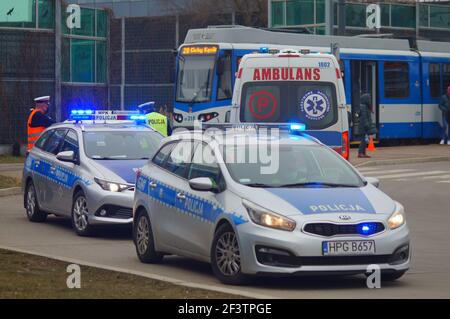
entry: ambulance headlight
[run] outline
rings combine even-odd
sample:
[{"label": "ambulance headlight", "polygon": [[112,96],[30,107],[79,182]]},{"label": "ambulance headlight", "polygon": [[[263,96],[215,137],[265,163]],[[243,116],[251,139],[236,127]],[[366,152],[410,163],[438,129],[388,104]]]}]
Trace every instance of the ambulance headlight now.
[{"label": "ambulance headlight", "polygon": [[129,188],[130,187],[129,185],[112,182],[111,182],[97,178],[94,178],[95,181],[102,189],[113,192],[120,192]]},{"label": "ambulance headlight", "polygon": [[388,225],[390,229],[395,229],[405,224],[406,219],[405,217],[404,208],[400,203],[396,202],[396,207],[394,213],[389,217],[388,221]]},{"label": "ambulance headlight", "polygon": [[284,216],[280,215],[258,206],[257,205],[246,200],[243,200],[243,204],[249,214],[250,217],[253,222],[259,225],[276,229],[288,231],[293,231],[296,226],[296,222]]}]

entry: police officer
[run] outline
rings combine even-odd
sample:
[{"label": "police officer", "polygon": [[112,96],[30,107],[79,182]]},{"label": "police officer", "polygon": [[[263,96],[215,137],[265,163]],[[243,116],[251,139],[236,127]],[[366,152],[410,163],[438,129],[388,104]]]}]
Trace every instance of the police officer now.
[{"label": "police officer", "polygon": [[167,137],[171,132],[170,126],[169,126],[167,117],[164,115],[156,111],[155,102],[148,102],[138,106],[141,112],[142,113],[146,114],[147,120],[147,124],[157,131],[160,132],[163,136]]},{"label": "police officer", "polygon": [[446,94],[443,95],[440,100],[439,107],[442,113],[442,129],[443,135],[440,144],[448,144],[449,142],[449,134],[450,110],[450,85],[449,87],[448,85]]},{"label": "police officer", "polygon": [[49,104],[50,100],[50,96],[42,96],[34,99],[35,105],[30,114],[28,118],[27,125],[28,145],[27,149],[30,150],[34,145],[34,144],[39,137],[42,132],[48,127],[55,123],[55,121],[46,115],[48,112]]},{"label": "police officer", "polygon": [[360,144],[358,152],[358,158],[371,158],[366,152],[368,136],[376,134],[377,132],[375,124],[372,119],[372,111],[371,94],[366,93],[361,95],[360,104],[360,109],[358,113],[354,126],[354,135],[360,139]]}]

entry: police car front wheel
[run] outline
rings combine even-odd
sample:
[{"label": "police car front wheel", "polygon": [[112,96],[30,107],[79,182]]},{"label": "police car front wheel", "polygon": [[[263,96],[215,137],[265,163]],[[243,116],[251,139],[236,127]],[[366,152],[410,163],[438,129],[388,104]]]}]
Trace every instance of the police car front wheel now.
[{"label": "police car front wheel", "polygon": [[44,212],[40,210],[37,198],[36,190],[34,186],[33,182],[30,181],[27,185],[25,193],[25,204],[27,216],[30,221],[35,222],[43,222],[47,219],[47,214]]},{"label": "police car front wheel", "polygon": [[222,282],[226,284],[237,285],[244,284],[248,278],[242,273],[241,266],[241,258],[239,245],[237,237],[232,227],[228,224],[222,224],[217,230],[215,234],[211,250],[211,264],[214,275]]},{"label": "police car front wheel", "polygon": [[145,211],[143,209],[137,213],[136,221],[134,225],[133,236],[134,241],[137,255],[141,262],[146,263],[158,263],[162,261],[163,255],[155,250],[153,233],[152,228],[149,217]]},{"label": "police car front wheel", "polygon": [[92,227],[88,221],[88,210],[86,197],[82,191],[80,191],[75,194],[72,207],[72,225],[76,233],[81,236],[89,236],[92,232]]}]

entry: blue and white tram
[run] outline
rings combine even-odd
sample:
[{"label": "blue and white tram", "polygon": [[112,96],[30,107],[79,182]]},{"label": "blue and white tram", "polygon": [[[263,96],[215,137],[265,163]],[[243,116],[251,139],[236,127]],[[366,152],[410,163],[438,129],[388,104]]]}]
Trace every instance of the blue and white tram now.
[{"label": "blue and white tram", "polygon": [[236,73],[243,55],[257,51],[264,47],[277,49],[290,48],[315,52],[330,52],[331,44],[339,44],[339,59],[343,76],[348,110],[354,114],[359,107],[360,96],[364,93],[370,93],[373,101],[374,120],[377,124],[378,132],[377,138],[381,140],[400,139],[435,139],[441,136],[441,114],[438,108],[438,102],[446,87],[450,85],[450,43],[417,41],[417,48],[411,48],[408,40],[354,37],[320,36],[269,31],[245,27],[210,27],[203,29],[190,29],[184,43],[179,49],[177,59],[177,70],[174,107],[174,122],[176,126],[191,127],[195,120],[212,123],[225,122],[229,112]]}]

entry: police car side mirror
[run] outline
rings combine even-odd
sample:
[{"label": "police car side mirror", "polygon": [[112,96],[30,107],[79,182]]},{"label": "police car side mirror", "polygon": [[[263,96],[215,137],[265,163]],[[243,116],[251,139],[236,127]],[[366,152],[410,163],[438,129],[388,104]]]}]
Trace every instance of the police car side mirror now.
[{"label": "police car side mirror", "polygon": [[56,156],[57,159],[64,162],[70,162],[74,163],[76,162],[75,155],[74,151],[61,151],[63,152],[59,152]]},{"label": "police car side mirror", "polygon": [[198,177],[189,180],[189,184],[192,189],[200,191],[212,191],[212,192],[216,191],[216,187],[213,184],[210,178],[206,177]]},{"label": "police car side mirror", "polygon": [[366,181],[374,186],[378,188],[380,184],[380,183],[379,179],[372,177],[365,177]]}]

